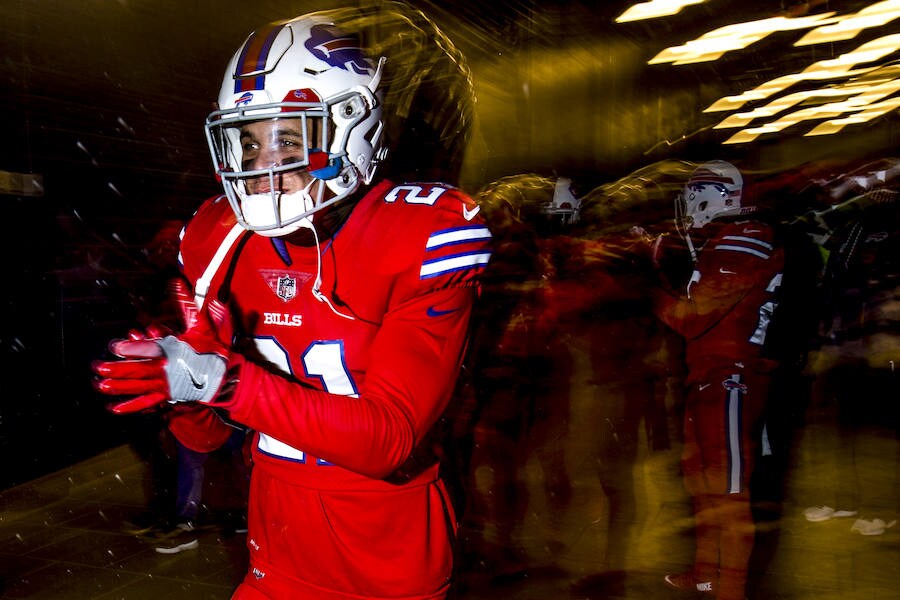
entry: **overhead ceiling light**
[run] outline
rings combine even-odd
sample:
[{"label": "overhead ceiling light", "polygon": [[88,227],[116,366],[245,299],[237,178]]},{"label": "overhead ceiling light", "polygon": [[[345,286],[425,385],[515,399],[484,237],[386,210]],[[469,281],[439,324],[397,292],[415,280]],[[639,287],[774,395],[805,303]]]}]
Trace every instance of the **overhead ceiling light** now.
[{"label": "overhead ceiling light", "polygon": [[703,3],[708,0],[651,0],[649,1],[636,4],[628,9],[615,19],[616,22],[629,22],[675,15],[681,11],[684,7]]},{"label": "overhead ceiling light", "polygon": [[876,70],[879,66],[857,69],[851,69],[858,64],[877,61],[897,51],[900,47],[900,34],[894,34],[867,42],[850,52],[833,59],[825,60],[814,63],[799,73],[790,74],[775,78],[739,95],[722,97],[703,111],[712,112],[734,110],[751,101],[762,100],[780,92],[798,82],[852,77]]},{"label": "overhead ceiling light", "polygon": [[837,22],[832,16],[836,13],[829,12],[816,15],[796,18],[784,17],[775,17],[754,21],[729,25],[709,32],[697,39],[689,41],[683,45],[666,48],[647,62],[649,64],[672,63],[678,65],[712,61],[716,60],[727,52],[742,49],[776,32],[804,29],[818,25]]},{"label": "overhead ceiling light", "polygon": [[[861,104],[859,99],[851,99],[839,102],[829,103],[796,111],[770,123],[758,127],[745,129],[737,133],[723,143],[728,144],[745,143],[754,140],[764,134],[779,132],[791,126],[810,120],[834,119],[813,129],[805,135],[823,135],[837,132],[846,125],[862,123],[881,116],[896,109],[900,104],[900,98],[890,98],[874,104]],[[844,113],[852,113],[848,116],[838,120]]]},{"label": "overhead ceiling light", "polygon": [[802,46],[852,39],[864,29],[882,26],[900,17],[900,0],[885,0],[869,6],[855,14],[842,17],[837,23],[821,26],[809,32],[793,45]]},{"label": "overhead ceiling light", "polygon": [[[732,114],[713,128],[718,129],[722,128],[741,127],[756,119],[773,116],[787,109],[799,104],[813,102],[822,99],[817,104],[824,104],[826,99],[842,97],[845,99],[840,103],[850,107],[866,107],[900,90],[900,79],[892,79],[875,85],[852,82],[833,87],[794,93],[775,100],[767,105],[749,112]],[[834,102],[828,106],[838,106]]]},{"label": "overhead ceiling light", "polygon": [[853,91],[837,88],[826,88],[794,93],[775,100],[766,105],[748,112],[734,113],[713,127],[716,129],[742,127],[757,119],[773,116],[787,109],[809,100],[832,97],[845,97],[853,95]]},{"label": "overhead ceiling light", "polygon": [[[673,63],[677,65],[713,61],[730,51],[743,49],[773,33],[815,27],[794,44],[800,46],[851,39],[865,29],[882,26],[900,17],[900,0],[882,0],[855,13],[835,17],[836,12],[830,12],[800,17],[775,17],[725,26],[709,32],[680,46],[666,48],[648,61],[648,64]],[[645,11],[656,2],[649,2]],[[645,5],[637,5],[631,8],[635,9]],[[670,3],[659,2],[668,6]]]},{"label": "overhead ceiling light", "polygon": [[[778,95],[795,84],[822,81],[835,82],[825,87],[795,92],[769,102],[765,105],[725,117],[714,129],[742,128],[724,143],[729,144],[746,143],[766,134],[775,133],[808,120],[824,121],[803,135],[825,135],[839,131],[845,126],[862,123],[896,110],[900,104],[900,98],[893,97],[900,91],[900,63],[878,63],[900,49],[900,34],[891,34],[870,41],[832,59],[814,62],[801,72],[782,75],[735,96],[726,96],[711,104],[704,112],[735,111],[750,102],[758,102]],[[852,14],[841,15],[831,12],[796,17],[780,16],[724,26],[678,46],[666,48],[649,60],[648,64],[671,63],[677,65],[714,61],[728,52],[743,49],[773,33],[812,28],[794,46],[805,46],[853,39],[862,31],[883,26],[900,17],[900,0],[880,0]],[[651,1],[636,5],[618,17],[617,22],[674,14],[692,2]],[[745,127],[752,122],[780,115],[779,119],[753,127]]]},{"label": "overhead ceiling light", "polygon": [[828,135],[833,134],[838,132],[848,125],[860,124],[882,116],[900,107],[900,98],[892,98],[882,102],[866,107],[866,109],[855,114],[841,119],[835,119],[826,121],[820,124],[810,131],[805,134],[805,136]]},{"label": "overhead ceiling light", "polygon": [[838,117],[848,111],[844,108],[833,105],[825,105],[821,107],[814,107],[797,111],[775,121],[757,127],[741,130],[723,143],[728,144],[744,143],[752,141],[765,134],[776,133],[806,120]]}]

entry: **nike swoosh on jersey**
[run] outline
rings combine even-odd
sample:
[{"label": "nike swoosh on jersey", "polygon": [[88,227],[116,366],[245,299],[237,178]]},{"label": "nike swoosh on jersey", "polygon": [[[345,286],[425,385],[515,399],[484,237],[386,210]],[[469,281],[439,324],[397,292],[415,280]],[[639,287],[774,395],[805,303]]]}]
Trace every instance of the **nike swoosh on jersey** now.
[{"label": "nike swoosh on jersey", "polygon": [[712,384],[706,383],[708,384],[699,384],[698,386],[698,390],[701,391],[705,389],[711,385]]},{"label": "nike swoosh on jersey", "polygon": [[183,359],[179,358],[177,361],[179,365],[187,374],[194,388],[198,390],[203,390],[206,386],[208,382],[208,375],[204,374],[200,379],[197,378],[192,370]]},{"label": "nike swoosh on jersey", "polygon": [[463,209],[463,216],[467,221],[471,221],[480,211],[480,206],[476,206],[475,208],[471,210],[466,206],[464,204]]},{"label": "nike swoosh on jersey", "polygon": [[433,306],[429,306],[427,310],[427,315],[430,317],[437,317],[452,313],[457,311],[459,309],[455,308],[444,310],[439,310]]},{"label": "nike swoosh on jersey", "polygon": [[720,267],[719,272],[723,274],[737,274],[737,272],[726,269],[724,267]]}]

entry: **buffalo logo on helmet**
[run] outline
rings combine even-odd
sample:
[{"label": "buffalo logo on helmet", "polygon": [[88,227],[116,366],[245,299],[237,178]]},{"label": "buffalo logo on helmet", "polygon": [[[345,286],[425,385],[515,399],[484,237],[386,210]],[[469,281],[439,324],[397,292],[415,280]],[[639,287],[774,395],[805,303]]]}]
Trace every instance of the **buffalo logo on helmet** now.
[{"label": "buffalo logo on helmet", "polygon": [[357,39],[337,32],[329,26],[317,25],[310,29],[310,38],[306,40],[304,45],[315,57],[332,66],[364,75],[372,71],[371,65],[364,55]]},{"label": "buffalo logo on helmet", "polygon": [[315,102],[317,103],[322,101],[321,97],[314,90],[307,88],[290,90],[284,97],[283,102]]},{"label": "buffalo logo on helmet", "polygon": [[235,106],[247,105],[252,101],[253,97],[253,93],[248,91],[243,94],[235,100]]},{"label": "buffalo logo on helmet", "polygon": [[[289,91],[282,100],[282,103],[321,103],[322,99],[314,90],[307,88],[302,88]],[[307,107],[284,106],[281,110],[283,112],[296,112],[309,109]]]}]

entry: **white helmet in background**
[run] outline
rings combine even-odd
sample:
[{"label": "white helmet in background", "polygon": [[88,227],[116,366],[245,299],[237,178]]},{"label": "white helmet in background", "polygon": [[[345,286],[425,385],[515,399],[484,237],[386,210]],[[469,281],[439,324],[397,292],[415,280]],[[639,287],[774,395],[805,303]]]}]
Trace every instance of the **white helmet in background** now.
[{"label": "white helmet in background", "polygon": [[543,212],[548,215],[557,218],[560,225],[570,225],[578,221],[580,213],[581,202],[575,195],[572,189],[572,179],[564,177],[559,177],[556,181],[554,188],[554,193],[550,203],[546,205]]},{"label": "white helmet in background", "polygon": [[676,201],[676,220],[683,229],[700,228],[715,219],[746,214],[754,211],[755,207],[742,205],[743,187],[743,178],[739,170],[729,162],[717,160],[700,164],[693,172],[682,193]]},{"label": "white helmet in background", "polygon": [[[291,20],[272,23],[252,33],[233,56],[226,71],[218,101],[218,108],[206,119],[206,134],[217,175],[241,226],[269,237],[281,236],[312,225],[311,216],[320,209],[336,203],[372,181],[379,163],[386,155],[379,89],[384,58],[374,64],[364,53],[355,37],[344,34],[323,14],[312,13]],[[304,181],[314,178],[298,190],[296,183],[302,174]],[[253,137],[258,130],[266,134]]]}]

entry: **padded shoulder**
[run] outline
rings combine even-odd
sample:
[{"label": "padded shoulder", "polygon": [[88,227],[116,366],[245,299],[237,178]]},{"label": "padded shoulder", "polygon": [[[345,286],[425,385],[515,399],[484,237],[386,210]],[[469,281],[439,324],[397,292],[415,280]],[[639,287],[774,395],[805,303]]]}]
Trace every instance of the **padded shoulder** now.
[{"label": "padded shoulder", "polygon": [[196,282],[212,259],[215,253],[227,236],[237,223],[236,218],[225,196],[217,196],[208,199],[201,205],[184,229],[180,245],[179,262],[181,269],[192,285]]}]

